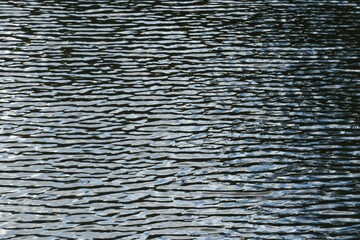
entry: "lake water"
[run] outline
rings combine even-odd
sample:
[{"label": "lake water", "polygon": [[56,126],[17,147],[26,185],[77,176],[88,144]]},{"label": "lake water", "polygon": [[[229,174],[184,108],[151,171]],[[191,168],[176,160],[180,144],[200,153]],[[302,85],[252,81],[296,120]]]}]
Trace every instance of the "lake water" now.
[{"label": "lake water", "polygon": [[360,3],[356,0],[261,0],[188,0],[141,0],[2,0],[0,7],[0,239],[204,239],[360,239],[360,141],[359,76]]}]

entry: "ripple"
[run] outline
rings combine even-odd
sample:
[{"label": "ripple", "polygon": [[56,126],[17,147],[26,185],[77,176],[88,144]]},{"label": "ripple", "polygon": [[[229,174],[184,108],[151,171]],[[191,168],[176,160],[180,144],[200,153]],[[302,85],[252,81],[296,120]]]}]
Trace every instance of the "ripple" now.
[{"label": "ripple", "polygon": [[360,234],[359,209],[359,94],[358,67],[360,10],[357,1],[287,1],[267,1],[203,0],[129,1],[122,0],[70,1],[7,0],[0,3],[1,54],[0,61],[0,239],[358,239]]}]

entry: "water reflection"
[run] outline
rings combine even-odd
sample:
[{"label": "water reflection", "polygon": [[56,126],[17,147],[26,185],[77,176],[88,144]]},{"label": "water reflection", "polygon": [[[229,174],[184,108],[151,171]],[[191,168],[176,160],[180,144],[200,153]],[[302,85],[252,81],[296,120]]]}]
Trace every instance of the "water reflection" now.
[{"label": "water reflection", "polygon": [[0,3],[1,14],[0,101],[1,206],[0,235],[3,239],[37,238],[42,239],[294,239],[359,239],[359,178],[358,149],[359,123],[357,70],[359,50],[357,24],[360,20],[358,6],[355,1],[224,1],[123,1],[119,0],[85,1],[30,0],[25,2],[14,0]]}]

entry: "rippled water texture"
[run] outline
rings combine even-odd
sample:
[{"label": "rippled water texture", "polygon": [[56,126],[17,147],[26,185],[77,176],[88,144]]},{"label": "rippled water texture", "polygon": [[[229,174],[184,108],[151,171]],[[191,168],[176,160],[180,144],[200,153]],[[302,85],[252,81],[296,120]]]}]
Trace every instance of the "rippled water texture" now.
[{"label": "rippled water texture", "polygon": [[359,106],[360,2],[356,0],[253,0],[190,0],[186,1],[170,0],[1,0],[0,5],[0,162],[0,239],[204,239],[360,239],[360,191]]}]

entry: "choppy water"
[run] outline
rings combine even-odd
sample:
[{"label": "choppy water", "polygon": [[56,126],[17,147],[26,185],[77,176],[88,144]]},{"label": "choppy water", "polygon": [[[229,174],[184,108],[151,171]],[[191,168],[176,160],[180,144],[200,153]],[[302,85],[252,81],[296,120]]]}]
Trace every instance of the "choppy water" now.
[{"label": "choppy water", "polygon": [[43,0],[2,0],[0,4],[0,143],[0,239],[337,239],[360,239],[359,76],[360,2],[353,0],[287,0],[277,1],[215,0],[201,1]]}]

